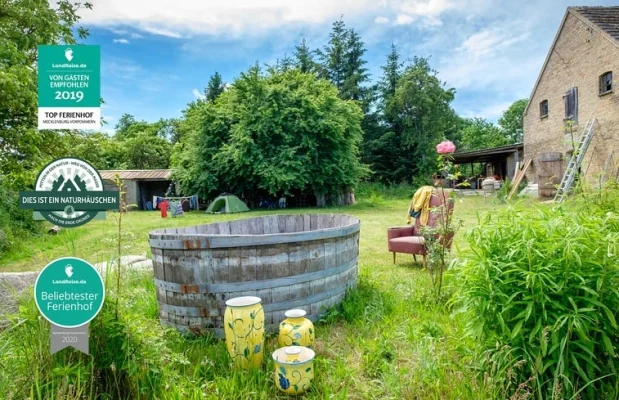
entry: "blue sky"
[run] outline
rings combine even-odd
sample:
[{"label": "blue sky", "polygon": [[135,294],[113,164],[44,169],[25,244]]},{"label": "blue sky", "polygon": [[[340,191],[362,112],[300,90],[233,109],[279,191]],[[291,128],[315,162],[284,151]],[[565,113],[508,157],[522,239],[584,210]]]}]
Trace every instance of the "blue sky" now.
[{"label": "blue sky", "polygon": [[80,11],[82,25],[92,33],[85,43],[101,45],[102,61],[102,97],[106,100],[102,114],[109,123],[105,131],[111,132],[119,117],[125,112],[150,122],[163,118],[180,117],[182,109],[201,94],[210,76],[217,70],[228,83],[257,61],[261,64],[273,63],[285,54],[292,55],[295,46],[305,37],[310,48],[322,47],[327,41],[332,23],[343,14],[346,24],[359,32],[367,47],[366,59],[373,80],[378,79],[391,43],[395,42],[404,59],[415,56],[430,57],[431,66],[439,72],[439,77],[458,92],[453,105],[458,114],[468,117],[479,116],[495,121],[514,100],[528,97],[567,7],[573,5],[614,5],[617,0],[582,1],[576,4],[561,0],[534,1],[530,0],[317,0],[307,1],[285,0],[229,0],[225,1],[153,0],[91,0],[95,9]]}]

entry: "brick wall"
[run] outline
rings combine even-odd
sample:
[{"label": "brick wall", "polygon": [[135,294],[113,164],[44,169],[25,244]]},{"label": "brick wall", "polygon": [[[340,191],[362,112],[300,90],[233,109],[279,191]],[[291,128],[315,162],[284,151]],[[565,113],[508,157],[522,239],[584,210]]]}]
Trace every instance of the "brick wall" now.
[{"label": "brick wall", "polygon": [[[574,15],[575,11],[569,11],[564,25],[533,96],[528,110],[524,117],[524,158],[533,158],[533,162],[527,174],[528,182],[537,182],[537,171],[541,166],[535,159],[543,152],[560,152],[565,155],[572,148],[570,134],[565,132],[564,123],[565,113],[563,96],[572,87],[578,87],[578,126],[574,128],[575,141],[579,138],[588,119],[597,118],[594,135],[582,165],[582,172],[586,172],[588,181],[594,183],[602,170],[609,154],[613,150],[613,160],[612,175],[616,176],[619,165],[619,43],[610,40],[591,24],[585,22],[579,17]],[[608,71],[613,71],[613,93],[599,96],[599,76]],[[540,103],[544,100],[548,100],[549,109],[548,117],[540,118]]]}]

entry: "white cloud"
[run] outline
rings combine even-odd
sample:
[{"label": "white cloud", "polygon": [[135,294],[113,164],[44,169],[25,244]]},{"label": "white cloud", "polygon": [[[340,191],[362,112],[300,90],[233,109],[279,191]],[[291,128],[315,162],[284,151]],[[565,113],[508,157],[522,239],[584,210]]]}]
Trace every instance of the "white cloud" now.
[{"label": "white cloud", "polygon": [[[113,27],[117,32],[129,30],[122,27],[130,27],[148,33],[176,38],[206,34],[224,34],[228,36],[254,34],[258,31],[271,31],[285,27],[289,28],[301,24],[318,24],[329,23],[344,15],[347,21],[365,18],[369,15],[399,15],[400,23],[409,20],[430,19],[428,26],[437,25],[437,20],[442,13],[456,7],[455,0],[347,0],[334,1],[330,0],[263,0],[259,2],[252,0],[228,0],[224,2],[212,0],[174,2],[173,7],[168,0],[94,0],[94,9],[80,11],[81,22],[87,25]],[[374,21],[379,24],[388,22],[387,17],[380,16]]]},{"label": "white cloud", "polygon": [[383,16],[379,16],[375,18],[374,22],[378,24],[385,24],[390,22],[389,18]]},{"label": "white cloud", "polygon": [[401,14],[397,16],[396,21],[395,20],[396,25],[405,25],[410,24],[415,21],[415,18],[405,14]]},{"label": "white cloud", "polygon": [[179,38],[177,39],[184,38],[182,34],[176,31],[162,27],[159,27],[146,24],[144,24],[140,26],[141,29],[149,33],[156,35],[164,36],[172,38]]},{"label": "white cloud", "polygon": [[197,99],[203,99],[206,97],[195,88],[192,91],[193,96]]},{"label": "white cloud", "polygon": [[472,88],[478,90],[490,87],[507,91],[519,91],[522,87],[516,84],[519,80],[529,82],[531,75],[535,75],[539,69],[538,60],[540,58],[539,54],[529,51],[532,45],[530,35],[526,27],[509,26],[504,25],[499,28],[487,28],[470,35],[463,40],[461,44],[442,56],[439,69],[442,78],[447,80],[449,84],[459,89]]},{"label": "white cloud", "polygon": [[436,17],[440,15],[444,12],[457,6],[450,1],[446,0],[430,0],[428,1],[403,1],[399,8],[403,13],[415,15],[419,16],[423,16]]},{"label": "white cloud", "polygon": [[500,29],[488,29],[472,35],[463,42],[461,47],[457,49],[475,58],[496,54],[509,47],[528,38],[529,34],[528,32],[523,32],[515,36],[513,31],[508,31]]},{"label": "white cloud", "polygon": [[128,33],[127,31],[123,29],[118,29],[113,27],[109,27],[111,28],[108,28],[111,32],[116,34],[119,35],[127,35]]},{"label": "white cloud", "polygon": [[484,118],[490,120],[495,120],[502,116],[503,112],[509,108],[514,101],[507,101],[505,102],[493,103],[485,106],[479,107],[474,107],[464,112],[463,115],[468,118],[479,117]]},{"label": "white cloud", "polygon": [[135,39],[139,39],[143,38],[143,36],[139,34],[135,33],[132,33],[131,36],[131,38]]},{"label": "white cloud", "polygon": [[119,39],[114,39],[113,42],[116,43],[123,44],[127,44],[131,43],[126,39],[123,38]]}]

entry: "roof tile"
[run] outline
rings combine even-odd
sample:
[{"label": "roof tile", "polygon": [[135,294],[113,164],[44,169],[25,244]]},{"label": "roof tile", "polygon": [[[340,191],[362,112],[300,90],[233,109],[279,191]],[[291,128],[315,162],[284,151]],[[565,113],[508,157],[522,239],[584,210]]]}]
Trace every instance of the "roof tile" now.
[{"label": "roof tile", "polygon": [[100,174],[102,179],[107,180],[113,180],[116,174],[119,174],[121,180],[142,180],[147,179],[170,180],[173,171],[169,169],[155,169],[153,170],[104,170],[98,171]]},{"label": "roof tile", "polygon": [[611,7],[571,7],[571,9],[577,12],[616,40],[619,41],[619,6],[613,6]]}]

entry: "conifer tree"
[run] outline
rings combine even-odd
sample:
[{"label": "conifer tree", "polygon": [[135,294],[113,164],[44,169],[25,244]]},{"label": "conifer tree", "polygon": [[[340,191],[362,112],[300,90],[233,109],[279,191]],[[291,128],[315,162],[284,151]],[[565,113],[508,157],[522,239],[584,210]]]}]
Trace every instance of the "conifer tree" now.
[{"label": "conifer tree", "polygon": [[219,95],[224,92],[225,85],[220,74],[216,71],[210,78],[206,89],[205,90],[205,100],[209,102],[216,100]]},{"label": "conifer tree", "polygon": [[295,67],[299,69],[302,73],[311,73],[316,72],[316,67],[315,62],[313,58],[312,52],[307,45],[304,37],[301,43],[295,47],[294,59],[295,57],[294,63]]}]

